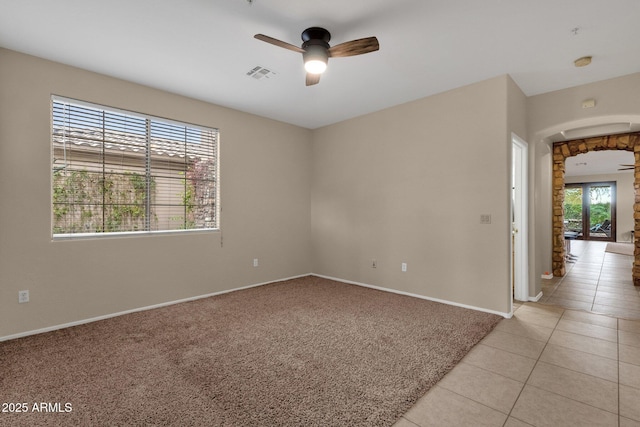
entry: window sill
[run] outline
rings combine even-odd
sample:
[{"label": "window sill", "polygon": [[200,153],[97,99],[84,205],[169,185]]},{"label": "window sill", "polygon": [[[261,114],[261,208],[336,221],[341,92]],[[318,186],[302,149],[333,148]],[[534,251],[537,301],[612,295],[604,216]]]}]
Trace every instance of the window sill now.
[{"label": "window sill", "polygon": [[101,239],[124,238],[128,238],[149,236],[168,235],[202,234],[205,233],[218,233],[222,230],[218,228],[208,228],[206,229],[176,230],[146,231],[128,232],[89,233],[80,233],[56,234],[52,236],[52,241],[65,241],[78,240]]}]

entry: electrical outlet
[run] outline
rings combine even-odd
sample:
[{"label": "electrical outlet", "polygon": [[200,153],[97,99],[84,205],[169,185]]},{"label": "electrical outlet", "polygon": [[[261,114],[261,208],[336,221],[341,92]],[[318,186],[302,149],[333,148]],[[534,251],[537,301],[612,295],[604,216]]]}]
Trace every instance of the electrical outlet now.
[{"label": "electrical outlet", "polygon": [[253,267],[257,267],[259,266],[259,262],[258,258],[254,258],[253,261]]},{"label": "electrical outlet", "polygon": [[29,302],[29,291],[27,290],[22,290],[18,292],[18,302],[21,303],[25,303]]},{"label": "electrical outlet", "polygon": [[377,263],[376,259],[372,259],[372,262],[371,267],[373,268],[377,268]]},{"label": "electrical outlet", "polygon": [[404,263],[401,264],[401,268],[402,272],[407,272],[407,263],[402,262]]}]

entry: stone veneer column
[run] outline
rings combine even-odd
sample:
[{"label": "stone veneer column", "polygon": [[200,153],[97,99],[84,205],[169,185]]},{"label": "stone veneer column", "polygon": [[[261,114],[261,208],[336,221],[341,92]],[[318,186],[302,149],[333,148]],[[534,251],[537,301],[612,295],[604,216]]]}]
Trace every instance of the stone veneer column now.
[{"label": "stone veneer column", "polygon": [[635,197],[634,206],[634,260],[632,276],[633,280],[635,286],[640,286],[640,135],[636,135],[634,147],[635,164],[634,179],[634,193]]},{"label": "stone veneer column", "polygon": [[553,252],[552,257],[553,275],[559,277],[564,276],[566,272],[565,267],[565,256],[566,256],[564,240],[564,214],[563,210],[564,198],[565,172],[565,161],[566,157],[570,157],[568,148],[566,144],[554,145],[553,154],[553,178],[552,182],[553,188],[553,218],[552,222],[553,236]]}]

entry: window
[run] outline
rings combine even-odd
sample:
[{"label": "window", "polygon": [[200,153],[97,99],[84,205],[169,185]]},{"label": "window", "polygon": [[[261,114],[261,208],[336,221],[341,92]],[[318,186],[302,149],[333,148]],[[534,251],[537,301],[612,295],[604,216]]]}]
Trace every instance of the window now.
[{"label": "window", "polygon": [[137,233],[186,230],[210,230],[218,228],[218,134],[217,130],[61,98],[52,97],[52,230],[54,238],[104,235],[116,233]]}]

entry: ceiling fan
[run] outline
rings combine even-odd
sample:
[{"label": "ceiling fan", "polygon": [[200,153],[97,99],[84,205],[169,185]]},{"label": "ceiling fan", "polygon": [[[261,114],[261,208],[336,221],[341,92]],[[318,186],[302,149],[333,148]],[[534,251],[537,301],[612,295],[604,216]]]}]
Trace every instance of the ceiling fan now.
[{"label": "ceiling fan", "polygon": [[303,31],[301,35],[303,42],[300,48],[296,46],[262,34],[256,34],[254,37],[259,40],[300,53],[302,53],[306,72],[306,86],[318,84],[321,74],[326,70],[328,58],[333,57],[345,57],[359,55],[379,50],[379,44],[376,37],[369,37],[345,42],[332,47],[328,44],[331,38],[331,34],[326,29],[318,27],[311,27]]},{"label": "ceiling fan", "polygon": [[621,168],[618,169],[618,171],[628,170],[632,170],[635,169],[635,165],[631,164],[620,164]]}]

